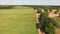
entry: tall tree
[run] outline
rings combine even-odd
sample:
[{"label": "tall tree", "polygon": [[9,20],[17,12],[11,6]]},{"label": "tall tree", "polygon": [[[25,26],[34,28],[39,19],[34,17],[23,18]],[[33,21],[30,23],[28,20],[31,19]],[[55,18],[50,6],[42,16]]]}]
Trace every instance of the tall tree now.
[{"label": "tall tree", "polygon": [[38,27],[44,31],[45,33],[46,34],[55,34],[55,27],[59,27],[58,28],[60,27],[58,23],[53,19],[48,17],[48,13],[44,12],[42,14],[41,12],[40,18],[40,22]]}]

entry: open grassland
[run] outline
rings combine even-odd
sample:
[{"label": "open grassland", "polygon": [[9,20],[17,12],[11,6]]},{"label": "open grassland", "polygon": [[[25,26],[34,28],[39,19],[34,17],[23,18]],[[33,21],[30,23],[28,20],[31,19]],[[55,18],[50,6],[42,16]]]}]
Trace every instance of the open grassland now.
[{"label": "open grassland", "polygon": [[0,12],[0,34],[38,34],[38,30],[36,28],[36,24],[35,26],[36,22],[36,19],[34,10],[31,8],[24,8],[22,9],[1,9]]}]

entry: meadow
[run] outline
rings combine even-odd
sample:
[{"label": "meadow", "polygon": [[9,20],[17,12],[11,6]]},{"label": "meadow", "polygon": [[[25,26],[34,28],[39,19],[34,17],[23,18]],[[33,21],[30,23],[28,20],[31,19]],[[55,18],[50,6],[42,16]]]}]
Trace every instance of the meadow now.
[{"label": "meadow", "polygon": [[38,34],[38,30],[36,28],[36,18],[35,13],[33,9],[34,8],[26,7],[17,7],[19,8],[15,7],[15,9],[0,9],[0,34]]}]

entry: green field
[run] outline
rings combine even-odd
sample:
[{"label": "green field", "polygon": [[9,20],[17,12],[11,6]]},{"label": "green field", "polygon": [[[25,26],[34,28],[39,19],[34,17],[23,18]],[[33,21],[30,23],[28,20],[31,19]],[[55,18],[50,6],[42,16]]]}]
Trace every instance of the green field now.
[{"label": "green field", "polygon": [[0,9],[0,34],[38,34],[38,30],[36,28],[36,19],[34,10],[31,8],[27,8],[21,7],[23,8],[10,9]]}]

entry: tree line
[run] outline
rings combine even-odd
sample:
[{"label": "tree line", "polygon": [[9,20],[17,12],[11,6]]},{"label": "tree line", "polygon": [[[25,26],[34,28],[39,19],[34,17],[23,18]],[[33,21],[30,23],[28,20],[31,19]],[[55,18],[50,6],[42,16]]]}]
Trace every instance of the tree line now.
[{"label": "tree line", "polygon": [[0,5],[0,9],[10,9],[14,7],[15,6],[9,5]]}]

